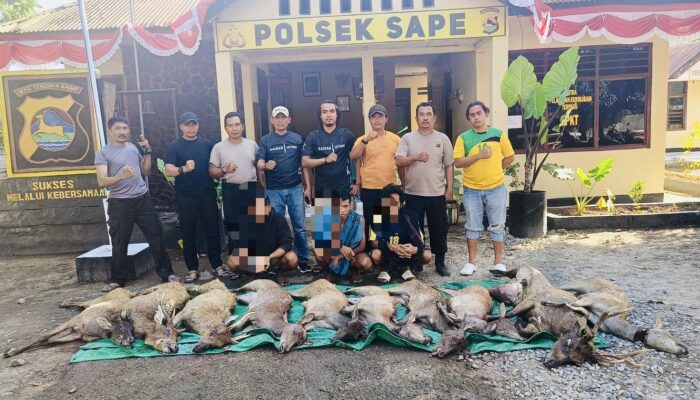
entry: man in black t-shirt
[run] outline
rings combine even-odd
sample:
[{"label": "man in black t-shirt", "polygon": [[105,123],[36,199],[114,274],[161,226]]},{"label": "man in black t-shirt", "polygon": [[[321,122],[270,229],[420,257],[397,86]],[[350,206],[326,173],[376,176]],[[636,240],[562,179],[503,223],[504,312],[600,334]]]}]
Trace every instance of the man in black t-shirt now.
[{"label": "man in black t-shirt", "polygon": [[332,191],[343,192],[350,191],[353,195],[357,194],[358,189],[354,182],[350,182],[350,153],[356,139],[355,135],[348,129],[337,127],[341,116],[338,106],[331,100],[326,100],[320,105],[319,116],[322,128],[312,131],[307,137],[303,145],[302,167],[314,169],[314,187],[315,197],[330,197],[326,195]]},{"label": "man in black t-shirt", "polygon": [[241,231],[240,248],[234,249],[232,254],[227,261],[227,265],[232,271],[241,273],[260,274],[266,273],[277,274],[285,270],[295,270],[298,265],[298,257],[292,249],[292,237],[290,228],[285,218],[272,209],[269,198],[264,197],[259,192],[250,202],[248,209],[248,214],[240,217],[247,227],[246,231]]},{"label": "man in black t-shirt", "polygon": [[184,112],[179,119],[179,126],[182,132],[182,137],[178,138],[169,144],[165,162],[165,175],[175,178],[176,198],[181,229],[183,237],[183,257],[189,272],[184,280],[187,284],[193,282],[199,278],[199,269],[196,245],[196,231],[197,223],[201,222],[206,233],[207,249],[208,258],[212,267],[220,277],[226,275],[226,271],[222,266],[219,227],[220,216],[216,200],[216,193],[213,179],[209,175],[208,166],[213,145],[208,139],[198,136],[198,117],[193,112]]}]

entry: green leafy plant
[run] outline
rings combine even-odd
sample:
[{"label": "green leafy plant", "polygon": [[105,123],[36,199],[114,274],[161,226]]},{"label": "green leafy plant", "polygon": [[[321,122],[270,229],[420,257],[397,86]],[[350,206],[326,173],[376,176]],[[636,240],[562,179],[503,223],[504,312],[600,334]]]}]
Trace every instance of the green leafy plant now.
[{"label": "green leafy plant", "polygon": [[[578,53],[578,46],[574,46],[563,52],[545,75],[541,83],[537,81],[533,65],[522,54],[512,62],[506,72],[501,83],[500,90],[501,97],[508,107],[518,104],[522,110],[522,124],[524,133],[525,153],[523,191],[531,192],[541,169],[552,150],[559,146],[562,130],[568,121],[571,109],[563,113],[563,107],[567,95],[578,77],[577,70],[580,57]],[[548,112],[547,107],[548,102],[555,102],[559,105],[554,112]],[[539,150],[544,147],[545,156],[538,162],[537,155]],[[550,131],[557,134],[553,140],[549,140]],[[559,125],[553,123],[559,117]],[[535,127],[539,121],[539,128]]]},{"label": "green leafy plant", "polygon": [[519,188],[523,186],[523,182],[519,180],[519,175],[520,163],[516,162],[508,166],[504,171],[504,175],[512,178],[511,182],[509,185],[509,187],[515,190],[519,190]]},{"label": "green leafy plant", "polygon": [[158,169],[165,178],[168,183],[174,191],[175,179],[176,178],[166,175],[165,170],[165,162],[161,158],[157,158],[156,160],[156,164]]},{"label": "green leafy plant", "polygon": [[635,209],[640,209],[640,204],[644,196],[645,185],[643,181],[637,180],[630,189],[629,196],[635,205]]},{"label": "green leafy plant", "polygon": [[[578,167],[575,172],[573,169],[555,164],[546,164],[543,168],[555,178],[566,181],[567,184],[576,202],[577,215],[583,215],[588,204],[593,200],[594,196],[591,194],[595,185],[611,172],[613,165],[613,158],[606,158],[598,163],[596,166],[587,172],[584,172],[582,168]],[[571,183],[577,176],[579,180],[579,186],[578,191],[574,189]]]},{"label": "green leafy plant", "polygon": [[615,195],[612,193],[610,189],[607,189],[608,199],[607,197],[606,206],[607,210],[609,214],[615,214],[615,204],[614,206]]}]

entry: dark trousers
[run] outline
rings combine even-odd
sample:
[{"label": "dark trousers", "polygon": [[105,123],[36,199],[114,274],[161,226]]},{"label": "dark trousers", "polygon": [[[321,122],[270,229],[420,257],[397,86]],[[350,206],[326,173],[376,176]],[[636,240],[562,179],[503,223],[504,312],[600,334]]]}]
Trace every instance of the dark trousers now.
[{"label": "dark trousers", "polygon": [[183,238],[183,257],[189,271],[198,271],[198,264],[196,242],[196,231],[198,223],[201,223],[205,233],[207,248],[207,255],[211,266],[215,269],[222,266],[220,238],[219,233],[219,224],[220,216],[217,205],[215,190],[207,193],[195,195],[185,194],[177,194],[176,196],[180,226]]},{"label": "dark trousers", "polygon": [[436,261],[440,260],[444,260],[444,256],[447,251],[447,233],[448,229],[446,209],[446,201],[444,196],[422,196],[405,194],[405,207],[409,210],[415,213],[418,217],[421,231],[425,233],[424,224],[424,217],[427,215],[431,251],[436,257]]},{"label": "dark trousers", "polygon": [[222,186],[222,196],[225,227],[226,229],[228,254],[232,254],[233,250],[242,247],[250,247],[247,245],[241,246],[240,241],[242,231],[245,236],[245,230],[249,228],[246,223],[249,221],[248,214],[248,207],[255,205],[257,182],[249,182],[241,184],[231,184],[223,181]]},{"label": "dark trousers", "polygon": [[128,246],[134,224],[137,224],[148,242],[156,267],[156,272],[163,282],[167,281],[169,275],[173,274],[172,265],[167,253],[162,233],[163,230],[150,198],[147,194],[136,198],[122,199],[112,198],[108,199],[109,231],[112,240],[111,281],[121,285],[125,285],[129,276],[134,273],[133,268],[129,265],[127,257]]},{"label": "dark trousers", "polygon": [[365,224],[364,228],[364,232],[366,243],[365,252],[371,251],[371,246],[369,242],[370,235],[369,234],[369,230],[373,223],[373,218],[374,214],[381,214],[379,207],[381,206],[381,199],[382,189],[365,189],[363,188],[360,193],[360,197],[363,204],[363,215]]}]

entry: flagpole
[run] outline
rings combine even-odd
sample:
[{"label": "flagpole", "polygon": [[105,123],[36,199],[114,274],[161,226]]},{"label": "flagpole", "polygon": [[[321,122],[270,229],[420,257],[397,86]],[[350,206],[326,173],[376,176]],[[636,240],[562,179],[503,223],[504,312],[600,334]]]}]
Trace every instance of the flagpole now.
[{"label": "flagpole", "polygon": [[[86,55],[90,84],[92,91],[92,98],[94,111],[100,144],[103,148],[106,144],[106,137],[105,135],[99,96],[97,88],[97,82],[91,46],[91,41],[89,35],[89,31],[85,9],[84,0],[78,0],[79,11]],[[106,197],[103,201],[103,207],[107,224],[107,234],[110,250],[112,245],[111,236],[109,233],[109,227],[108,223],[109,219],[107,203]]]},{"label": "flagpole", "polygon": [[90,84],[92,91],[92,95],[93,105],[95,112],[96,123],[101,147],[106,146],[106,137],[104,131],[100,101],[97,88],[97,83],[95,69],[92,52],[88,26],[84,3],[84,0],[78,0],[79,11],[87,61]]}]

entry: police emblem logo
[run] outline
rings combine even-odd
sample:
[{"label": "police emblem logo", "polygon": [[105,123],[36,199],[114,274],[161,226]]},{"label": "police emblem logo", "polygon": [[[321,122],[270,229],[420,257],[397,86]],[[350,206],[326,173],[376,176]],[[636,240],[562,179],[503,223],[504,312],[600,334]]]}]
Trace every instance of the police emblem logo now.
[{"label": "police emblem logo", "polygon": [[499,10],[491,8],[486,8],[479,11],[482,15],[482,29],[485,34],[492,34],[498,31],[500,27],[498,19],[499,17]]}]

